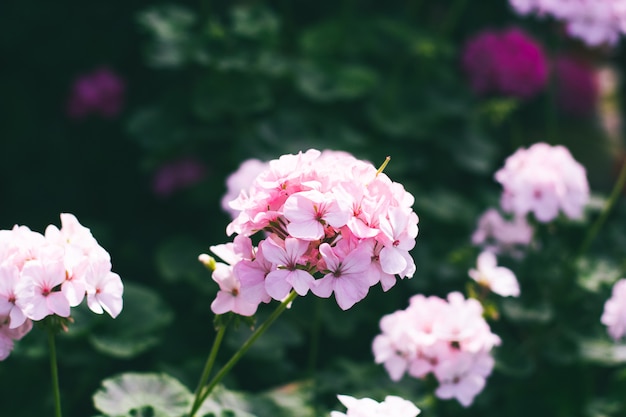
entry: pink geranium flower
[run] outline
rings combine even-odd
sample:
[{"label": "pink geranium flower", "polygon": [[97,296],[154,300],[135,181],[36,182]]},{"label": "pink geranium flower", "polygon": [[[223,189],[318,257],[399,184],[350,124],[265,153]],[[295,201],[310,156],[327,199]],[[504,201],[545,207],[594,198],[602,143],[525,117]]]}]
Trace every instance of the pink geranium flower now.
[{"label": "pink geranium flower", "polygon": [[423,378],[430,374],[434,375],[440,384],[434,393],[442,399],[455,398],[464,406],[469,406],[477,394],[482,390],[494,364],[490,351],[501,342],[499,337],[492,333],[483,316],[482,306],[475,299],[465,299],[461,293],[453,292],[445,300],[435,296],[426,297],[419,294],[412,297],[408,308],[383,316],[380,321],[381,334],[375,337],[372,346],[375,362],[383,364],[392,380],[399,381],[405,373],[417,378]]},{"label": "pink geranium flower", "polygon": [[469,276],[475,281],[481,285],[490,289],[492,292],[502,296],[507,296],[518,297],[520,294],[519,284],[515,275],[510,269],[497,265],[497,258],[491,251],[484,251],[479,254],[477,261],[477,267],[469,270]]},{"label": "pink geranium flower", "polygon": [[[268,162],[262,170],[253,177],[251,185],[239,191],[236,198],[226,204],[238,214],[226,228],[227,234],[250,237],[262,231],[263,237],[258,244],[258,251],[264,256],[238,259],[232,263],[238,293],[244,294],[254,286],[257,302],[265,302],[267,296],[282,301],[292,289],[302,297],[311,290],[316,296],[327,297],[334,293],[335,299],[341,308],[348,309],[366,296],[370,287],[379,283],[386,292],[396,283],[396,277],[412,277],[416,268],[410,252],[414,247],[418,229],[418,217],[411,208],[416,199],[400,184],[394,182],[368,162],[361,161],[346,152],[310,150],[293,155],[284,155]],[[261,291],[263,281],[265,292]]]},{"label": "pink geranium flower", "polygon": [[622,339],[626,334],[626,279],[622,278],[613,285],[612,290],[611,297],[605,302],[603,312],[601,317],[601,321],[607,328],[609,335],[616,341]]},{"label": "pink geranium flower", "polygon": [[330,416],[333,417],[416,417],[421,411],[411,402],[397,396],[390,395],[385,397],[384,401],[378,402],[369,398],[363,398],[359,399],[345,395],[337,395],[339,400],[347,409],[345,414],[337,411],[331,411]]}]

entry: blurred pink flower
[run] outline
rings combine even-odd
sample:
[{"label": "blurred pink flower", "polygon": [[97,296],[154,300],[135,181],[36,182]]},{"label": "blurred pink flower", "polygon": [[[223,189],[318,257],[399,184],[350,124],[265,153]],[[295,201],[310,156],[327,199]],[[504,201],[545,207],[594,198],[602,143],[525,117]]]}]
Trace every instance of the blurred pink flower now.
[{"label": "blurred pink flower", "polygon": [[231,215],[233,219],[238,216],[239,210],[234,209],[230,206],[230,202],[236,199],[242,191],[248,188],[258,174],[268,168],[268,163],[257,159],[249,159],[240,164],[237,170],[230,175],[226,181],[227,192],[222,198],[221,203],[222,209]]},{"label": "blurred pink flower", "polygon": [[372,348],[376,363],[382,363],[393,381],[399,381],[405,373],[417,378],[424,378],[431,372],[440,384],[434,393],[440,398],[455,398],[465,407],[469,406],[475,397],[483,388],[494,366],[494,361],[490,353],[493,347],[501,344],[501,339],[491,331],[483,316],[483,308],[476,299],[465,299],[460,292],[451,292],[445,300],[435,296],[426,297],[420,294],[411,297],[408,308],[383,316],[380,321],[381,333],[374,338]]},{"label": "blurred pink flower", "polygon": [[511,5],[517,13],[524,15],[534,13],[540,17],[549,16],[565,23],[568,34],[581,40],[590,46],[598,46],[602,44],[616,45],[620,35],[626,32],[626,2],[622,0],[570,0],[566,1],[560,0],[510,0]]},{"label": "blurred pink flower", "polygon": [[580,59],[574,57],[562,55],[556,58],[553,65],[554,76],[556,92],[556,103],[559,109],[564,113],[579,117],[589,116],[593,114],[597,103],[599,91],[594,68],[586,62]]},{"label": "blurred pink flower", "polygon": [[125,82],[115,73],[110,69],[106,67],[101,67],[89,73],[81,75],[74,81],[67,107],[67,112],[69,116],[76,119],[80,119],[92,115],[97,115],[104,118],[112,118],[118,115],[123,107],[125,95]]},{"label": "blurred pink flower", "polygon": [[605,302],[603,313],[601,317],[601,323],[607,326],[608,334],[616,341],[620,339],[626,335],[626,279],[622,278],[613,285],[611,297]]},{"label": "blurred pink flower", "polygon": [[525,32],[518,28],[510,28],[502,31],[492,30],[485,30],[468,39],[462,54],[462,66],[475,93],[482,95],[494,94],[528,99],[542,91],[546,84],[548,77],[548,66],[542,46]]},{"label": "blurred pink flower", "polygon": [[531,243],[534,231],[532,227],[528,222],[525,216],[516,216],[511,220],[506,220],[496,208],[490,208],[483,213],[479,218],[477,228],[471,236],[472,243],[496,254],[505,253],[514,256],[518,256],[522,255],[521,248]]},{"label": "blurred pink flower", "polygon": [[481,252],[477,259],[477,267],[470,269],[468,273],[471,278],[478,283],[488,288],[493,292],[501,296],[509,296],[518,297],[520,294],[519,284],[515,275],[510,269],[497,265],[497,258],[492,252],[488,251]]},{"label": "blurred pink flower", "polygon": [[585,168],[573,158],[568,149],[561,145],[554,146],[544,143],[535,143],[527,149],[521,148],[506,159],[504,167],[495,173],[495,178],[503,187],[503,192],[501,196],[501,206],[504,211],[520,216],[525,216],[532,212],[537,220],[545,223],[554,220],[561,211],[570,219],[578,219],[582,217],[584,209],[589,199],[589,187]]},{"label": "blurred pink flower", "polygon": [[191,186],[199,182],[204,179],[207,173],[207,167],[200,161],[192,157],[184,157],[169,162],[161,166],[156,172],[153,177],[152,186],[153,192],[160,197],[167,197],[177,191]]}]

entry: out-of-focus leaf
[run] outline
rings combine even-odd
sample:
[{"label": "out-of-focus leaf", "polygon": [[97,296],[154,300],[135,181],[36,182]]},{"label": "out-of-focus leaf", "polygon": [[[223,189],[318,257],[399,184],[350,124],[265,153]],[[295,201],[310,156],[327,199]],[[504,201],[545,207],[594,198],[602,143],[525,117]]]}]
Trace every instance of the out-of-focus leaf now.
[{"label": "out-of-focus leaf", "polygon": [[106,354],[122,358],[130,358],[140,354],[160,343],[160,333],[173,319],[174,315],[171,309],[157,293],[149,288],[135,283],[126,283],[124,290],[124,308],[116,319],[103,320],[101,326],[95,328],[89,338],[90,343],[99,351]]},{"label": "out-of-focus leaf", "polygon": [[514,377],[522,378],[530,375],[535,369],[535,362],[523,351],[523,346],[519,344],[515,345],[507,344],[506,343],[495,350],[494,357],[496,361],[495,368],[504,374]]},{"label": "out-of-focus leaf", "polygon": [[446,190],[436,190],[428,193],[424,193],[416,197],[415,206],[415,210],[421,216],[431,216],[440,221],[452,223],[462,223],[467,224],[476,218],[475,210],[472,210],[472,205],[464,198],[460,195]]},{"label": "out-of-focus leaf", "polygon": [[479,132],[470,130],[458,147],[451,151],[457,163],[468,171],[479,174],[490,174],[494,171],[497,154],[497,148],[492,140]]},{"label": "out-of-focus leaf", "polygon": [[[95,408],[109,416],[146,416],[150,415],[156,417],[178,417],[189,411],[191,405],[192,395],[184,385],[174,378],[165,374],[149,373],[125,373],[105,380],[93,397]],[[143,414],[150,409],[150,413]]]},{"label": "out-of-focus leaf", "polygon": [[502,314],[512,321],[522,323],[533,323],[544,324],[549,322],[553,317],[553,311],[551,306],[545,303],[531,306],[523,304],[521,301],[512,299],[506,299],[502,301]]},{"label": "out-of-focus leaf", "polygon": [[157,67],[175,68],[187,63],[195,48],[194,36],[192,29],[196,22],[196,16],[191,10],[179,5],[170,4],[151,8],[139,13],[138,22],[152,37],[145,47],[145,53],[148,64]]},{"label": "out-of-focus leaf", "polygon": [[584,360],[601,365],[609,366],[622,365],[626,362],[626,344],[620,344],[609,340],[597,339],[584,339],[580,341],[579,346],[580,355]]},{"label": "out-of-focus leaf", "polygon": [[597,257],[592,259],[588,258],[583,258],[578,262],[577,267],[579,272],[576,281],[579,286],[585,290],[594,293],[598,293],[603,289],[611,286],[623,275],[621,269],[618,265],[607,259],[602,259]]},{"label": "out-of-focus leaf", "polygon": [[373,89],[378,84],[378,76],[374,71],[364,66],[352,65],[333,66],[329,65],[324,66],[311,62],[307,62],[300,65],[295,71],[296,85],[300,92],[312,100],[322,102],[338,100],[346,100],[358,98],[363,96]]},{"label": "out-of-focus leaf", "polygon": [[156,106],[140,108],[132,115],[128,123],[127,127],[131,137],[135,139],[138,143],[148,150],[157,152],[176,147],[185,142],[188,138],[187,132],[182,123],[174,112]]},{"label": "out-of-focus leaf", "polygon": [[156,264],[159,271],[164,280],[174,283],[184,280],[200,285],[201,283],[212,282],[210,278],[210,273],[198,260],[198,255],[207,250],[206,246],[186,236],[180,236],[171,238],[159,246],[156,253]]},{"label": "out-of-focus leaf", "polygon": [[257,40],[269,40],[273,39],[278,35],[280,27],[280,22],[278,18],[272,11],[265,7],[257,6],[237,6],[232,9],[232,29],[234,34],[246,38]]},{"label": "out-of-focus leaf", "polygon": [[207,74],[194,89],[193,98],[193,111],[196,116],[205,121],[214,121],[226,115],[245,115],[265,110],[273,104],[273,97],[270,87],[262,80],[236,72]]}]

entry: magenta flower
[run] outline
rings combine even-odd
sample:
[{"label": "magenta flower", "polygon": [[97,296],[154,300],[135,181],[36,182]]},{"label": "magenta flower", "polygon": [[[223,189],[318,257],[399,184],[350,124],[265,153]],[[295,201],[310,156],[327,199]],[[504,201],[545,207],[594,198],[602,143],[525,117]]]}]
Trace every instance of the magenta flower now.
[{"label": "magenta flower", "polygon": [[205,178],[207,174],[207,169],[204,163],[193,157],[182,157],[182,158],[172,161],[160,167],[155,173],[153,177],[152,186],[153,192],[160,197],[168,197],[178,190],[187,188],[199,182]]},{"label": "magenta flower", "polygon": [[74,81],[67,107],[67,111],[69,116],[76,119],[84,118],[90,115],[96,115],[105,118],[112,118],[116,116],[120,113],[124,103],[125,87],[124,81],[115,73],[110,69],[106,67],[102,67],[91,72],[80,76]]},{"label": "magenta flower", "polygon": [[556,91],[556,103],[559,109],[564,113],[578,117],[583,117],[593,115],[597,104],[599,92],[599,87],[596,80],[596,75],[594,70],[591,65],[582,60],[569,56],[559,56],[554,61],[554,75]]},{"label": "magenta flower", "polygon": [[494,94],[528,99],[536,95],[544,89],[548,79],[548,64],[541,45],[519,28],[511,28],[504,31],[486,30],[475,35],[466,42],[462,55],[462,65],[472,89],[476,94],[483,95]]}]

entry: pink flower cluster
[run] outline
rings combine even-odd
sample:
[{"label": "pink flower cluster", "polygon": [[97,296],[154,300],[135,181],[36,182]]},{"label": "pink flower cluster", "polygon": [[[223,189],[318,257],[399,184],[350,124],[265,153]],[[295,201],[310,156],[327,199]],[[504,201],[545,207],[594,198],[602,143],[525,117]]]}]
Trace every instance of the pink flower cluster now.
[{"label": "pink flower cluster", "polygon": [[488,30],[479,33],[468,40],[464,48],[462,56],[462,66],[469,79],[470,84],[475,93],[482,95],[493,94],[516,97],[523,99],[528,99],[543,90],[547,82],[549,72],[548,63],[541,45],[519,28],[510,28],[502,31]]},{"label": "pink flower cluster", "polygon": [[427,297],[420,294],[411,297],[408,308],[383,316],[380,322],[381,334],[377,335],[373,342],[373,351],[376,363],[382,363],[393,381],[399,381],[405,373],[416,378],[423,378],[432,373],[440,384],[435,393],[439,398],[446,399],[455,398],[464,406],[469,406],[477,394],[481,392],[494,366],[494,360],[490,353],[493,347],[501,343],[500,337],[492,333],[489,326],[483,317],[483,308],[476,299],[465,299],[460,292],[453,292],[447,295],[447,300],[434,296]]},{"label": "pink flower cluster", "polygon": [[[310,291],[319,297],[328,298],[334,293],[338,305],[345,310],[366,297],[370,287],[380,282],[385,292],[395,284],[397,275],[402,278],[412,276],[416,268],[409,251],[413,249],[418,231],[418,217],[412,209],[414,198],[401,184],[394,182],[372,165],[343,152],[310,150],[284,156],[269,162],[267,168],[258,175],[250,187],[242,191],[229,205],[240,214],[227,226],[227,234],[238,234],[233,242],[210,249],[227,263],[218,263],[212,277],[219,284],[220,290],[211,306],[216,315],[230,311],[243,315],[253,315],[261,302],[285,299],[292,289],[302,297]],[[254,248],[250,237],[258,232],[264,232],[263,239]]]},{"label": "pink flower cluster", "polygon": [[560,145],[554,146],[544,143],[535,143],[527,149],[521,148],[507,158],[503,167],[495,173],[495,178],[503,187],[503,192],[501,196],[501,206],[504,211],[512,213],[518,216],[524,216],[532,212],[537,220],[541,222],[549,222],[555,219],[561,210],[568,218],[575,219],[580,218],[589,199],[589,185],[587,180],[585,168],[573,158],[568,149]]},{"label": "pink flower cluster", "polygon": [[124,81],[115,73],[107,67],[102,67],[83,75],[76,79],[73,84],[67,108],[68,115],[73,118],[80,119],[92,114],[98,115],[105,118],[111,118],[117,116],[120,112],[124,103],[125,87]]},{"label": "pink flower cluster", "polygon": [[613,285],[611,297],[605,302],[603,313],[601,317],[601,323],[607,326],[608,333],[613,339],[617,341],[626,335],[626,279],[620,279]]},{"label": "pink flower cluster", "polygon": [[566,22],[566,27],[569,35],[580,39],[590,46],[596,46],[606,43],[612,45],[617,43],[621,34],[626,32],[626,1],[621,0],[510,0],[510,3],[517,13],[524,15],[534,13],[540,16],[550,16],[560,21]]},{"label": "pink flower cluster", "polygon": [[421,411],[411,402],[397,396],[390,395],[385,397],[385,400],[380,403],[370,398],[363,398],[359,399],[345,395],[337,395],[340,402],[347,408],[346,413],[331,410],[330,417],[416,417]]},{"label": "pink flower cluster", "polygon": [[222,198],[221,203],[222,209],[229,214],[234,220],[240,212],[230,207],[230,202],[238,197],[242,189],[246,188],[253,183],[255,177],[263,171],[268,168],[268,163],[257,159],[248,159],[240,164],[237,170],[230,175],[228,177],[226,181],[227,192]]},{"label": "pink flower cluster", "polygon": [[111,271],[111,263],[109,253],[99,245],[89,230],[80,224],[73,214],[63,213],[61,217],[62,229],[50,224],[43,235],[24,226],[14,226],[12,230],[0,230],[0,359],[6,359],[13,347],[13,340],[18,340],[32,328],[32,321],[39,321],[50,315],[69,318],[71,307],[77,306],[86,298],[88,307],[97,314],[101,314],[105,311],[114,318],[121,312],[122,304],[123,285],[119,275]]},{"label": "pink flower cluster", "polygon": [[502,253],[506,253],[515,256],[519,254],[519,248],[529,245],[531,243],[534,231],[532,227],[528,222],[525,216],[516,216],[511,220],[505,219],[499,211],[494,208],[490,208],[483,213],[479,218],[477,228],[472,235],[471,240],[474,245],[481,246],[486,250],[490,251],[497,254]]}]

